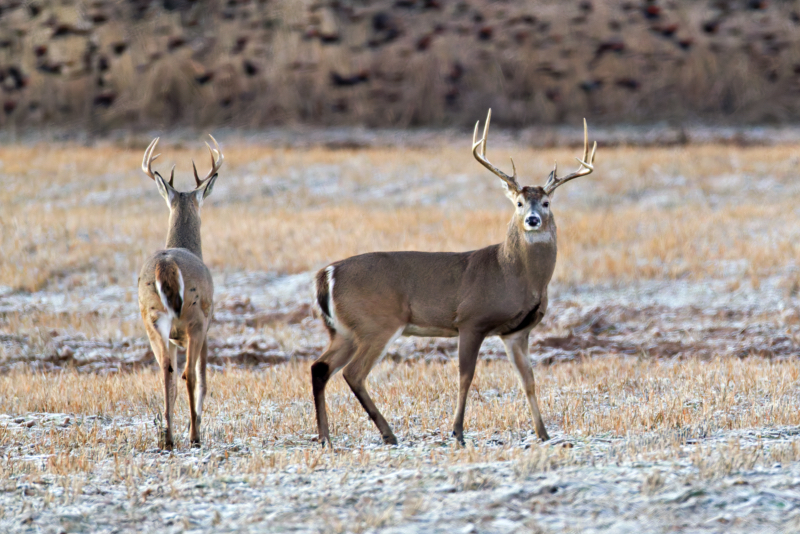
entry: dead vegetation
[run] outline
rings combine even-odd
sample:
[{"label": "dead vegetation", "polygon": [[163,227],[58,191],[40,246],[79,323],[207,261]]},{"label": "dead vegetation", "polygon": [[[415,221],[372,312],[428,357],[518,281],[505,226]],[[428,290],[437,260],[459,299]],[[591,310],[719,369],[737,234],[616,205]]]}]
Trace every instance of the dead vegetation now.
[{"label": "dead vegetation", "polygon": [[[294,273],[315,269],[332,260],[374,249],[467,250],[502,241],[509,216],[496,182],[470,160],[467,144],[437,150],[376,148],[367,150],[273,149],[255,145],[240,146],[233,140],[226,148],[230,166],[219,179],[213,203],[203,211],[204,256],[215,271],[236,269]],[[795,216],[797,146],[740,148],[714,145],[641,150],[620,147],[602,149],[598,172],[583,186],[559,192],[555,211],[561,235],[555,281],[573,284],[642,279],[701,279],[734,273],[750,282],[795,268],[798,256]],[[165,210],[150,183],[137,174],[139,151],[108,147],[94,148],[41,146],[0,148],[5,187],[0,194],[3,227],[0,285],[27,291],[78,285],[95,276],[100,283],[126,285],[136,264],[164,239],[163,225],[151,222],[165,219]],[[542,183],[554,159],[566,164],[574,154],[568,149],[538,150],[496,147],[498,162],[514,152],[524,183]],[[184,162],[198,154],[179,147],[166,147],[168,161]],[[187,169],[178,167],[178,180],[187,179]]]},{"label": "dead vegetation", "polygon": [[662,2],[529,0],[524,2],[409,0],[361,3],[277,1],[137,1],[120,4],[112,1],[38,0],[8,3],[0,20],[0,124],[11,130],[57,125],[73,129],[77,123],[91,133],[117,127],[233,125],[244,127],[303,123],[380,126],[471,124],[473,110],[493,106],[498,122],[516,126],[575,122],[585,115],[616,121],[704,118],[756,122],[780,122],[798,118],[800,10],[795,2],[736,1]]},{"label": "dead vegetation", "polygon": [[[539,397],[548,426],[559,428],[551,444],[541,445],[532,432],[524,398],[511,365],[493,362],[480,363],[467,416],[467,447],[459,447],[450,439],[449,419],[456,401],[456,364],[381,364],[373,375],[375,399],[385,410],[401,441],[399,448],[380,447],[367,419],[341,378],[331,381],[329,401],[335,416],[336,451],[323,450],[315,443],[307,364],[278,366],[259,372],[231,370],[210,374],[203,450],[191,451],[179,431],[177,453],[164,455],[154,448],[159,376],[150,370],[106,376],[68,372],[57,374],[13,373],[0,377],[4,395],[0,401],[0,473],[4,482],[0,523],[7,532],[62,521],[76,528],[107,529],[122,513],[141,521],[125,529],[147,529],[162,520],[171,529],[234,527],[241,524],[300,525],[310,531],[360,532],[391,525],[406,525],[410,529],[467,528],[474,522],[496,532],[503,517],[515,528],[558,529],[556,522],[609,505],[639,515],[639,520],[700,525],[724,515],[718,527],[745,531],[756,523],[787,527],[798,515],[781,510],[780,502],[798,499],[791,477],[800,455],[796,432],[798,405],[797,370],[794,363],[760,359],[670,362],[609,358],[567,363],[538,372]],[[177,421],[186,420],[188,408],[179,396]],[[110,496],[123,507],[117,512],[103,504]],[[578,498],[593,488],[601,492],[596,498]],[[210,507],[189,504],[213,496]],[[451,511],[447,519],[435,511],[442,506]],[[642,493],[638,501],[625,492]]]},{"label": "dead vegetation", "polygon": [[[303,527],[306,531],[366,532],[397,527],[412,531],[586,531],[599,523],[612,530],[626,521],[642,529],[658,525],[723,532],[797,529],[800,461],[796,356],[800,341],[796,145],[747,148],[715,145],[646,149],[599,147],[596,172],[578,187],[563,187],[552,200],[561,244],[548,314],[531,339],[541,410],[555,440],[545,446],[536,441],[515,373],[496,342],[486,341],[467,409],[467,447],[457,448],[449,437],[457,377],[453,340],[401,340],[371,376],[370,391],[401,439],[400,448],[379,447],[371,424],[341,378],[331,380],[329,402],[337,452],[322,451],[315,441],[308,364],[324,347],[325,331],[310,313],[312,270],[349,254],[381,249],[466,250],[501,241],[510,213],[497,181],[472,161],[466,136],[463,145],[443,142],[432,148],[274,148],[222,138],[227,164],[203,213],[204,258],[214,273],[219,302],[210,334],[210,372],[203,449],[189,450],[183,430],[188,410],[182,397],[178,405],[178,450],[170,456],[155,449],[161,397],[158,377],[139,322],[134,289],[138,265],[165,240],[166,209],[150,181],[138,173],[142,147],[42,145],[0,147],[4,187],[0,192],[0,453],[0,530],[12,532],[58,525],[65,530],[127,530]],[[498,162],[514,154],[522,184],[543,183],[554,159],[566,166],[574,149],[529,149],[500,136],[492,149]],[[180,161],[176,181],[191,181],[186,161],[203,157],[199,142],[195,151],[180,145],[163,147],[164,167]]]}]

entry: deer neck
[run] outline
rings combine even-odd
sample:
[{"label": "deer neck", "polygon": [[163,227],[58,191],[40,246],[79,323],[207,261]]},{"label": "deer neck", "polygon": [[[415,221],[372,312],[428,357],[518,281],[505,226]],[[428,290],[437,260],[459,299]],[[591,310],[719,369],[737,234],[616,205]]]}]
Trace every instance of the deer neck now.
[{"label": "deer neck", "polygon": [[202,259],[202,255],[199,213],[189,210],[174,209],[170,212],[169,227],[166,245],[167,248],[184,248],[195,254],[198,258]]},{"label": "deer neck", "polygon": [[504,265],[506,271],[518,276],[524,280],[524,284],[529,290],[541,294],[546,290],[555,268],[557,252],[557,233],[554,220],[551,218],[546,230],[527,234],[514,219],[509,224],[506,239],[500,248],[500,260]]}]

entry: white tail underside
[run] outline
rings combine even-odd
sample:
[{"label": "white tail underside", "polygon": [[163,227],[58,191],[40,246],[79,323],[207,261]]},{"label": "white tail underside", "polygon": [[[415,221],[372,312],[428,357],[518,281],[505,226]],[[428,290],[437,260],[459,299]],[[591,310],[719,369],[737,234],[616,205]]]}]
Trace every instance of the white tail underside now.
[{"label": "white tail underside", "polygon": [[[166,296],[163,292],[160,281],[156,278],[155,283],[158,295],[166,311],[163,315],[156,320],[155,324],[164,341],[165,348],[170,346],[170,334],[173,320],[178,317],[178,313],[169,306]],[[184,302],[184,282],[180,268],[177,268],[181,300]]]}]

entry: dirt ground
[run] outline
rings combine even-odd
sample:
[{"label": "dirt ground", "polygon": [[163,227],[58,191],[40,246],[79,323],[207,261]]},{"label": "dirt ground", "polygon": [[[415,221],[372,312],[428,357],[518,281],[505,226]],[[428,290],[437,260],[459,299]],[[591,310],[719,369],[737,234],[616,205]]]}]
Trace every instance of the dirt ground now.
[{"label": "dirt ground", "polygon": [[[792,532],[800,529],[800,433],[797,349],[800,334],[796,165],[799,144],[759,147],[708,145],[656,149],[616,147],[598,151],[596,174],[559,189],[553,207],[559,226],[559,262],[550,290],[550,308],[530,344],[544,420],[553,440],[538,443],[514,372],[497,340],[486,340],[466,416],[467,447],[456,446],[449,434],[457,387],[454,340],[401,337],[370,377],[370,388],[401,442],[387,448],[342,379],[332,379],[329,400],[335,451],[323,451],[316,441],[308,364],[325,348],[326,333],[311,309],[313,272],[328,261],[373,249],[467,250],[499,241],[511,212],[494,178],[480,168],[459,141],[442,142],[441,148],[275,148],[221,139],[227,163],[203,212],[204,255],[214,274],[217,304],[210,339],[211,374],[201,450],[187,447],[185,398],[179,394],[177,451],[167,454],[155,448],[162,398],[154,361],[142,331],[135,294],[136,272],[144,257],[163,244],[167,214],[153,184],[138,171],[141,149],[29,145],[0,148],[5,187],[2,191],[0,285],[0,530],[7,532],[234,531],[351,532]],[[495,163],[514,156],[524,184],[542,182],[554,159],[566,166],[575,149],[533,150],[502,134],[488,152]],[[185,184],[189,156],[206,163],[198,147],[165,144],[163,166],[178,162],[178,184]]]}]

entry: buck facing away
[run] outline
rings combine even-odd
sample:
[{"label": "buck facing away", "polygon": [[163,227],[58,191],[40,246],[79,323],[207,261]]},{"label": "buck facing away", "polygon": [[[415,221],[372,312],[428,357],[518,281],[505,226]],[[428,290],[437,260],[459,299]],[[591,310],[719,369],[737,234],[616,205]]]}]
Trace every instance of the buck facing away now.
[{"label": "buck facing away", "polygon": [[200,444],[199,430],[204,397],[206,392],[207,332],[213,312],[213,283],[211,275],[202,258],[200,223],[200,209],[205,199],[211,192],[224,158],[212,136],[216,149],[207,144],[211,155],[212,167],[206,177],[201,180],[193,163],[196,188],[188,192],[180,192],[173,188],[174,166],[168,183],[158,172],[152,171],[151,164],[160,154],[152,156],[159,139],[155,138],[145,151],[141,168],[156,184],[170,211],[166,248],[151,255],[141,269],[138,281],[138,296],[140,311],[151,346],[162,370],[165,400],[164,410],[165,428],[159,436],[159,445],[166,449],[173,449],[173,411],[176,397],[177,351],[178,345],[186,350],[186,362],[182,377],[186,381],[190,411],[190,442],[194,447]]},{"label": "buck facing away", "polygon": [[486,336],[500,336],[508,356],[518,372],[532,415],[537,435],[543,442],[549,439],[537,403],[533,373],[529,358],[529,332],[543,319],[548,303],[547,288],[555,267],[557,252],[557,231],[550,204],[554,190],[566,182],[592,172],[596,143],[589,154],[588,135],[584,120],[584,153],[577,172],[558,178],[555,166],[544,187],[520,187],[515,170],[510,177],[486,160],[487,138],[491,114],[489,110],[482,137],[477,139],[479,122],[475,126],[472,151],[477,161],[498,176],[514,209],[504,242],[474,251],[459,253],[385,252],[363,254],[334,263],[318,272],[316,280],[316,299],[330,336],[329,346],[310,368],[320,442],[330,444],[329,430],[324,393],[326,382],[341,368],[347,383],[381,433],[384,443],[396,444],[398,440],[366,391],[365,380],[373,367],[384,355],[389,344],[401,335],[414,336],[458,337],[459,393],[453,428],[454,437],[463,444],[463,425],[467,395],[472,381],[481,344]]}]

